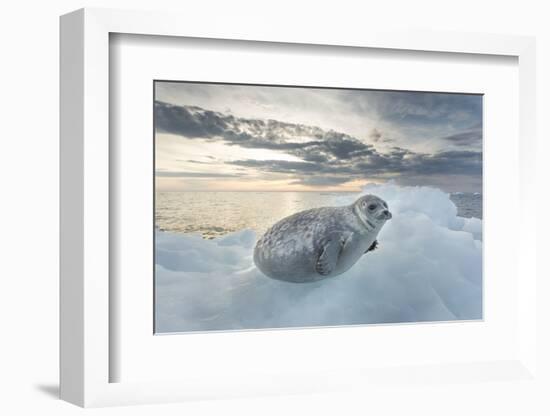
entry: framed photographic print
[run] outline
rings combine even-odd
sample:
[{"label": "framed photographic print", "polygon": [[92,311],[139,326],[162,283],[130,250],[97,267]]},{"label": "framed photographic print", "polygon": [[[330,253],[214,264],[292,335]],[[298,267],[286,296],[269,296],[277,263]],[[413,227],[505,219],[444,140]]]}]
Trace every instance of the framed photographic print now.
[{"label": "framed photographic print", "polygon": [[534,218],[526,214],[533,197],[534,42],[531,38],[470,34],[352,31],[329,35],[321,28],[304,34],[268,25],[235,35],[229,23],[209,28],[190,18],[169,14],[86,9],[61,17],[61,397],[82,407],[354,389],[388,383],[521,380],[533,378],[535,338]]},{"label": "framed photographic print", "polygon": [[396,91],[160,81],[154,81],[155,165],[155,333],[198,331],[282,328],[482,319],[482,94]]}]

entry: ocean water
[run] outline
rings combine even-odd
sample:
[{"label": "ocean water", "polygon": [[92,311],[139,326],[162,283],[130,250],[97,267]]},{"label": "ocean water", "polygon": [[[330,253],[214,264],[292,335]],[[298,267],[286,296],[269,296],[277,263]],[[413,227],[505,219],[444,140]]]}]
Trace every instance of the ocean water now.
[{"label": "ocean water", "polygon": [[[322,206],[342,205],[336,201],[353,197],[356,193],[320,192],[156,192],[156,226],[159,230],[180,233],[196,233],[207,239],[213,239],[243,229],[252,229],[259,235],[263,234],[270,226],[280,219],[299,211]],[[475,193],[453,193],[449,197],[457,207],[459,216],[467,218],[482,218],[482,195]]]},{"label": "ocean water", "polygon": [[467,218],[477,218],[482,219],[482,194],[477,192],[473,193],[457,192],[450,194],[450,198],[454,203],[457,207],[459,216]]}]

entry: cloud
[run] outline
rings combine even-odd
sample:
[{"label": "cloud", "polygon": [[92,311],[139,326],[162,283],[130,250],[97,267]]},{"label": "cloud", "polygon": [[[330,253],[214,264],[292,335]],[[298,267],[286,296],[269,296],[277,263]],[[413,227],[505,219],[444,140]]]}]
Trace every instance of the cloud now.
[{"label": "cloud", "polygon": [[[383,152],[378,150],[372,145],[347,134],[317,127],[271,120],[241,118],[192,106],[179,106],[156,101],[155,106],[155,119],[157,131],[179,135],[192,139],[197,138],[213,141],[220,141],[228,145],[246,148],[275,150],[296,157],[300,161],[244,159],[228,161],[224,163],[262,171],[266,173],[280,173],[292,175],[296,182],[312,186],[332,185],[344,183],[354,179],[392,178],[411,184],[416,179],[424,181],[431,176],[440,176],[439,182],[452,183],[451,176],[471,177],[468,183],[480,183],[482,164],[482,153],[476,149],[481,145],[481,130],[469,124],[469,130],[444,137],[444,141],[469,149],[441,151],[433,153],[418,152],[395,146]],[[426,100],[408,99],[395,102],[396,112],[404,117],[428,116],[422,106]],[[439,114],[445,111],[445,99],[429,99],[428,108]],[[385,139],[383,133],[377,129],[372,129],[368,136],[375,142]],[[435,109],[439,103],[444,109]]]},{"label": "cloud", "polygon": [[155,106],[155,116],[156,128],[158,132],[175,134],[184,136],[188,138],[201,138],[211,140],[221,140],[230,145],[236,145],[246,148],[256,148],[278,150],[298,156],[311,161],[325,161],[331,159],[345,159],[370,154],[373,150],[372,146],[346,134],[333,131],[325,131],[317,127],[298,124],[287,123],[275,120],[268,120],[240,118],[192,106],[178,106],[156,101]]},{"label": "cloud", "polygon": [[298,179],[293,182],[294,184],[298,184],[312,186],[329,186],[340,185],[348,182],[352,179],[348,176],[324,176],[315,175],[313,176],[305,176]]},{"label": "cloud", "polygon": [[[260,169],[262,171],[299,174],[303,176],[324,174],[328,175],[343,175],[341,184],[355,178],[372,178],[393,177],[397,178],[408,175],[481,175],[482,163],[481,153],[472,151],[456,151],[440,152],[432,155],[416,153],[399,148],[395,148],[392,152],[385,154],[376,153],[360,158],[355,158],[337,163],[317,163],[277,160],[256,160],[252,159],[231,161],[226,163],[235,165]],[[305,180],[301,182],[311,184],[324,182],[320,180]],[[334,176],[332,182],[337,182]]]},{"label": "cloud", "polygon": [[480,152],[474,151],[448,151],[437,153],[433,155],[420,155],[412,172],[422,174],[440,174],[444,173],[461,174],[469,174],[480,175],[482,171],[482,156]]},{"label": "cloud", "polygon": [[468,125],[480,122],[482,106],[482,95],[426,92],[386,91],[369,91],[359,94],[354,91],[344,91],[346,100],[352,103],[363,112],[375,113],[380,120],[397,121],[402,125],[412,124],[416,125],[421,124],[437,125],[450,124],[461,129]]},{"label": "cloud", "polygon": [[474,130],[462,132],[447,136],[442,139],[447,141],[457,146],[466,147],[477,147],[481,146],[482,138],[482,133],[481,129],[477,130]]},{"label": "cloud", "polygon": [[156,171],[155,174],[158,177],[167,177],[190,178],[213,178],[234,177],[239,177],[244,176],[240,174],[226,173],[193,172],[171,171]]},{"label": "cloud", "polygon": [[374,128],[374,129],[371,130],[369,134],[369,138],[371,138],[374,142],[378,142],[381,139],[382,135],[378,130]]},{"label": "cloud", "polygon": [[309,173],[314,173],[319,171],[320,166],[313,163],[281,160],[264,160],[248,159],[246,160],[239,160],[227,162],[229,164],[231,164],[245,167],[260,168],[271,172],[286,173],[290,172]]}]

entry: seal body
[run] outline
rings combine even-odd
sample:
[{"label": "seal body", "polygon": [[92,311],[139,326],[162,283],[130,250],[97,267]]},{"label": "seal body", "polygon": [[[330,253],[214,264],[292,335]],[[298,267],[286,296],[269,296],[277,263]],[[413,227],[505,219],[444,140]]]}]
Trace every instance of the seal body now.
[{"label": "seal body", "polygon": [[353,205],[340,207],[326,207],[307,210],[292,215],[281,220],[272,226],[258,241],[254,250],[254,263],[267,276],[274,279],[298,283],[312,282],[340,275],[351,268],[365,253],[376,246],[376,238],[383,225],[391,216],[386,203],[374,195],[361,196]]}]

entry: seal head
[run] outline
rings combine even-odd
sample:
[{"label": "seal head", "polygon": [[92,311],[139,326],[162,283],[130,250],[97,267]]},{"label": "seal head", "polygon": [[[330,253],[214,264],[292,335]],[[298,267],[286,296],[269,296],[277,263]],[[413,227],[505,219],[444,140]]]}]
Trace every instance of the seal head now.
[{"label": "seal head", "polygon": [[372,230],[381,229],[381,226],[388,220],[392,218],[392,214],[389,210],[386,202],[377,196],[371,194],[360,197],[353,205],[354,211],[363,224],[369,231]]},{"label": "seal head", "polygon": [[377,245],[376,238],[382,227],[392,216],[385,201],[375,195],[364,195],[351,205],[340,207],[325,207],[303,211],[282,219],[271,227],[258,241],[254,250],[254,263],[265,275],[274,279],[298,283],[312,282],[340,275],[351,268],[366,252],[374,250]]}]

